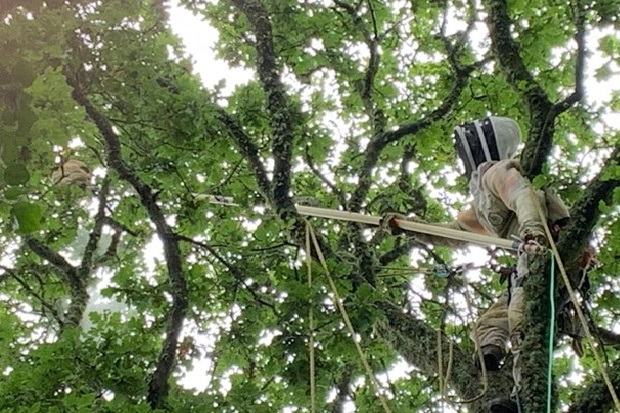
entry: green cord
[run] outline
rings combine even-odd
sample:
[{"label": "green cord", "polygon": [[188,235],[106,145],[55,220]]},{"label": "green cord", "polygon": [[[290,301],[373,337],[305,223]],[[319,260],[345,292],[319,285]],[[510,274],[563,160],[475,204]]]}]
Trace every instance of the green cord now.
[{"label": "green cord", "polygon": [[554,334],[555,310],[554,284],[555,274],[555,260],[552,252],[551,257],[550,286],[550,315],[549,338],[548,350],[549,354],[548,367],[547,401],[547,413],[551,413],[552,387],[552,376],[553,356]]}]

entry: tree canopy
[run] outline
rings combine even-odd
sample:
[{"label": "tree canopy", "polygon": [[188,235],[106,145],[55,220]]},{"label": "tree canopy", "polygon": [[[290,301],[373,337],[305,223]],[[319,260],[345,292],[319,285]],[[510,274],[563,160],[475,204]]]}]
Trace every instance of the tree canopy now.
[{"label": "tree canopy", "polygon": [[[571,208],[571,220],[557,245],[568,274],[577,286],[581,251],[590,244],[597,250],[599,265],[589,273],[589,289],[581,292],[596,347],[602,353],[614,387],[620,392],[617,324],[620,308],[617,251],[620,247],[617,188],[620,184],[620,94],[614,89],[620,67],[619,0],[528,1],[264,0],[179,1],[219,32],[216,54],[232,68],[246,68],[253,77],[230,90],[225,77],[204,87],[180,38],[173,33],[164,1],[8,0],[0,1],[0,223],[0,372],[0,412],[309,412],[386,412],[487,411],[490,398],[511,393],[510,362],[484,380],[472,360],[471,324],[505,289],[494,269],[515,262],[511,254],[489,248],[458,250],[424,244],[356,223],[301,217],[295,209],[296,202],[373,215],[396,211],[434,222],[448,222],[470,199],[453,147],[452,127],[491,114],[517,119],[525,135],[520,164],[535,187],[554,187]],[[614,405],[581,329],[575,324],[561,277],[555,277],[557,318],[550,320],[549,264],[542,261],[527,286],[523,412],[542,412],[547,403],[548,329],[554,328],[553,410],[576,413],[612,411]],[[64,185],[50,176],[64,161],[80,160],[92,169],[91,185]],[[320,248],[306,254],[310,227]],[[234,206],[211,201],[214,196],[233,197]]]}]

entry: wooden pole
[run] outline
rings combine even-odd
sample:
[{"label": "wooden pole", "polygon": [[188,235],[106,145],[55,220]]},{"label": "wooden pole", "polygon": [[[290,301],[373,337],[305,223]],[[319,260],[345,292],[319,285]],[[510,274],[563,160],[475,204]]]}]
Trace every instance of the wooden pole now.
[{"label": "wooden pole", "polygon": [[[464,241],[483,246],[495,246],[512,250],[518,250],[520,242],[502,238],[479,234],[417,222],[401,220],[395,220],[399,227],[405,230],[427,234]],[[300,205],[296,205],[296,209],[299,214],[309,216],[362,223],[379,227],[381,218],[380,217],[338,210],[306,206]]]}]

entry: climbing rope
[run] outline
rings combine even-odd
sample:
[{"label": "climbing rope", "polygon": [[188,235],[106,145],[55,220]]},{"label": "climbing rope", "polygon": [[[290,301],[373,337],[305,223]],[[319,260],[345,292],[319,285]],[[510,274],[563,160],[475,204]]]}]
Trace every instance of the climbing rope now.
[{"label": "climbing rope", "polygon": [[437,331],[437,341],[438,363],[438,381],[439,391],[441,399],[441,409],[442,413],[444,412],[445,392],[445,388],[443,372],[443,359],[442,340],[442,336],[441,338],[442,333],[439,328]]},{"label": "climbing rope", "polygon": [[551,413],[552,387],[553,382],[552,377],[553,358],[554,338],[555,312],[555,261],[552,253],[551,256],[550,283],[549,291],[550,290],[549,296],[550,300],[550,317],[548,349],[547,396],[547,413]]},{"label": "climbing rope", "polygon": [[[437,329],[438,374],[439,376],[439,388],[442,401],[447,399],[446,394],[447,384],[450,378],[453,364],[453,351],[454,341],[449,342],[449,356],[445,377],[443,374],[443,360],[442,337],[442,331]],[[472,337],[476,348],[476,355],[481,366],[481,370],[483,387],[480,393],[472,398],[465,400],[450,399],[451,403],[470,404],[484,397],[488,391],[489,385],[486,367],[482,353],[480,350],[479,338],[478,331],[474,328]],[[469,290],[469,285],[466,278],[462,275],[461,280],[463,284],[465,292],[464,294],[470,316],[473,313],[473,302]],[[458,272],[454,270],[449,272],[452,276]],[[464,271],[474,269],[474,267],[461,269]],[[443,411],[443,402],[442,409]]]},{"label": "climbing rope", "polygon": [[438,358],[438,370],[439,386],[439,390],[441,397],[441,411],[444,412],[445,410],[445,402],[447,398],[447,384],[450,380],[452,367],[453,363],[453,340],[449,341],[448,361],[445,376],[443,373],[443,359],[442,336],[442,330],[438,328],[437,332]]},{"label": "climbing rope", "polygon": [[309,341],[308,346],[309,346],[310,380],[311,413],[316,413],[316,392],[315,369],[314,334],[313,300],[312,299],[312,273],[311,266],[312,262],[311,251],[311,245],[309,223],[307,223],[307,227],[305,240],[306,252],[306,262],[308,279],[309,297]]},{"label": "climbing rope", "polygon": [[[483,388],[480,393],[476,396],[470,399],[459,402],[465,404],[469,404],[474,402],[482,398],[488,391],[489,385],[487,371],[483,356],[480,350],[480,345],[478,332],[474,325],[473,335],[472,335],[477,354],[481,369],[483,385]],[[468,310],[472,315],[474,305],[470,294],[469,287],[466,277],[461,277],[463,284],[465,293],[464,294],[468,309]]]},{"label": "climbing rope", "polygon": [[[322,252],[312,226],[307,222],[306,230],[307,232],[306,238],[310,237],[320,263],[324,269],[331,290],[334,295],[334,300],[358,353],[361,362],[383,408],[385,413],[391,413],[386,401],[380,390],[380,387],[373,373],[366,356],[361,346],[356,339],[357,335],[353,327],[347,312],[343,304],[334,281],[330,273],[324,256]],[[307,251],[307,255],[310,256],[309,251]]]}]

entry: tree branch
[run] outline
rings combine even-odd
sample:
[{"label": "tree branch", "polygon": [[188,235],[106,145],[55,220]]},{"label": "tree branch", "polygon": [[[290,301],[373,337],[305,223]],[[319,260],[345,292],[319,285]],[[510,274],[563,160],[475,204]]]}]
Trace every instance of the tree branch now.
[{"label": "tree branch", "polygon": [[[540,169],[551,148],[555,119],[561,114],[567,110],[574,104],[582,100],[584,93],[584,74],[586,49],[585,38],[585,13],[583,0],[576,0],[576,30],[575,40],[577,44],[577,54],[575,68],[575,91],[565,99],[559,102],[554,103],[548,111],[540,133],[540,139],[535,151],[531,152],[533,147],[524,149],[524,157],[534,156],[538,163],[533,163],[529,168],[525,165],[523,170],[528,171],[527,176],[531,178],[536,174],[540,173]],[[547,148],[545,153],[540,153],[542,148]]]},{"label": "tree branch", "polygon": [[529,178],[539,174],[552,146],[552,140],[554,131],[553,122],[547,122],[547,117],[553,105],[546,93],[527,69],[520,55],[520,47],[512,37],[511,22],[508,13],[507,0],[486,0],[486,8],[488,13],[487,22],[492,43],[492,50],[506,78],[515,90],[523,96],[530,114],[530,139],[526,142],[521,160],[523,169]]},{"label": "tree branch", "polygon": [[154,371],[149,379],[147,399],[151,407],[155,409],[162,408],[169,391],[168,381],[174,363],[179,336],[181,332],[188,304],[188,293],[181,256],[176,236],[166,222],[165,216],[157,204],[151,188],[139,178],[137,174],[127,165],[122,156],[120,139],[115,132],[111,123],[90,101],[83,92],[76,76],[65,70],[65,74],[68,84],[73,87],[72,95],[75,101],[85,108],[87,114],[97,127],[103,138],[105,144],[108,164],[125,180],[133,186],[154,225],[163,245],[172,299],[172,305],[167,316],[166,336]]},{"label": "tree branch", "polygon": [[12,269],[4,266],[0,266],[0,268],[5,272],[0,277],[2,281],[8,278],[13,278],[16,282],[22,286],[27,293],[31,295],[39,301],[43,307],[49,311],[62,329],[64,323],[62,315],[58,313],[54,306],[50,304],[38,293],[25,282],[22,278],[18,276],[16,272]]},{"label": "tree branch", "polygon": [[228,262],[224,257],[220,255],[214,247],[204,242],[198,241],[183,235],[177,235],[178,239],[187,242],[204,249],[226,268],[233,277],[240,284],[246,289],[259,304],[269,307],[277,316],[278,312],[274,304],[265,300],[260,294],[260,285],[254,283],[249,285],[245,281],[247,275],[239,267]]},{"label": "tree branch", "polygon": [[89,298],[87,290],[87,285],[86,278],[82,277],[79,269],[70,264],[59,254],[51,249],[40,241],[34,238],[27,238],[26,243],[31,250],[42,259],[47,261],[60,271],[62,278],[68,285],[71,295],[71,302],[65,316],[66,321],[65,324],[68,325],[78,326],[81,320]]},{"label": "tree branch", "polygon": [[231,0],[232,4],[242,11],[252,26],[256,35],[257,65],[257,70],[259,78],[267,95],[267,109],[271,116],[269,117],[271,129],[273,135],[272,148],[272,154],[274,158],[274,167],[272,184],[273,202],[278,215],[284,219],[290,218],[295,212],[290,196],[292,144],[293,140],[293,128],[292,119],[289,109],[285,90],[280,78],[280,70],[273,41],[271,22],[268,12],[260,0]]},{"label": "tree branch", "polygon": [[575,19],[576,31],[575,40],[577,44],[577,53],[575,67],[575,91],[565,99],[555,104],[553,110],[554,116],[556,117],[565,111],[574,104],[582,100],[584,95],[584,81],[585,61],[586,51],[585,36],[586,32],[585,25],[585,13],[583,0],[575,0]]},{"label": "tree branch", "polygon": [[346,199],[343,193],[320,171],[316,167],[312,158],[309,152],[309,147],[310,146],[306,145],[305,150],[305,159],[306,163],[310,169],[321,181],[327,185],[337,198],[341,206],[346,210]]},{"label": "tree branch", "polygon": [[[368,2],[370,12],[373,23],[374,36],[368,29],[364,21],[358,13],[357,9],[345,1],[339,0],[334,0],[334,3],[339,7],[345,10],[362,34],[364,41],[369,51],[369,61],[365,73],[363,82],[358,89],[368,115],[375,123],[374,129],[376,134],[385,127],[384,122],[376,122],[377,115],[374,101],[372,99],[372,92],[374,81],[380,65],[380,56],[378,52],[378,38],[375,17],[371,2]],[[379,120],[384,118],[381,114]]]},{"label": "tree branch", "polygon": [[110,181],[107,177],[103,180],[98,197],[99,204],[97,213],[95,217],[95,221],[93,229],[91,232],[83,255],[81,264],[78,270],[78,275],[80,279],[87,280],[90,274],[93,266],[94,253],[95,253],[97,249],[105,219],[106,200],[110,187]]},{"label": "tree branch", "polygon": [[263,162],[260,157],[258,148],[237,122],[222,109],[217,109],[217,118],[227,127],[237,147],[252,169],[257,181],[258,187],[264,198],[269,201],[272,201],[271,186],[271,182],[269,178]]},{"label": "tree branch", "polygon": [[353,212],[359,212],[361,205],[369,190],[372,183],[371,180],[372,171],[375,167],[381,153],[385,147],[389,144],[397,141],[408,135],[416,134],[430,125],[435,121],[439,120],[449,113],[452,108],[457,101],[462,91],[468,83],[469,75],[474,66],[455,74],[454,84],[448,94],[443,100],[441,105],[422,118],[414,122],[401,125],[394,130],[385,132],[372,138],[364,152],[364,160],[358,175],[358,185],[353,193],[349,202],[349,210]]},{"label": "tree branch", "polygon": [[[422,321],[404,313],[402,309],[390,302],[382,301],[377,303],[377,307],[384,313],[387,323],[378,325],[380,335],[403,357],[410,363],[429,375],[438,375],[438,361],[437,332]],[[481,376],[474,364],[471,355],[464,354],[458,345],[454,342],[453,347],[452,383],[459,396],[464,399],[470,399],[479,395],[482,388]],[[512,382],[509,378],[510,374],[510,368],[504,368],[496,374],[489,373],[489,388],[484,398],[504,396],[510,394]],[[450,349],[450,339],[443,335],[442,344],[443,360],[447,360]],[[470,411],[475,412],[482,411],[485,401],[479,400],[468,406]]]},{"label": "tree branch", "polygon": [[131,229],[125,225],[121,223],[110,217],[106,216],[103,220],[103,224],[107,225],[116,230],[125,232],[134,237],[138,237],[139,235],[137,232]]}]

